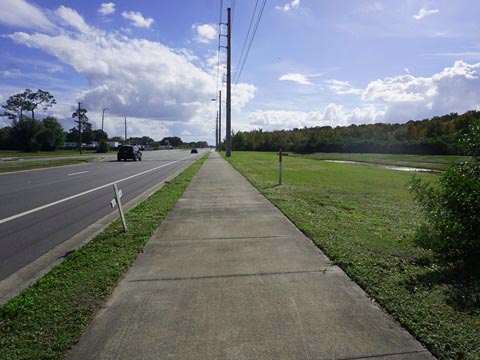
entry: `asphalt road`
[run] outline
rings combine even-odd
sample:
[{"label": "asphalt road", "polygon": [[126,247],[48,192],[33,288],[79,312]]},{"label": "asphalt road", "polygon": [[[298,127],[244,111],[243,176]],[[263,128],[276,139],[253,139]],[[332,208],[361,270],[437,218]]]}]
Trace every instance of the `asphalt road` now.
[{"label": "asphalt road", "polygon": [[111,208],[110,202],[114,197],[112,184],[116,182],[123,193],[122,203],[125,203],[139,195],[180,169],[185,168],[195,160],[200,158],[207,150],[200,150],[198,155],[182,150],[144,152],[142,162],[108,160],[103,162],[53,168],[43,170],[0,175],[0,281],[12,274],[113,211],[119,211]]}]

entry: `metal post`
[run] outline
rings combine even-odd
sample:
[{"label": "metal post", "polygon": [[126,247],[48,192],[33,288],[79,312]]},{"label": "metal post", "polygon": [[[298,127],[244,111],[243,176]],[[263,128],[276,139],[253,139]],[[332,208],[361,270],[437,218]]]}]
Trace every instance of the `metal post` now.
[{"label": "metal post", "polygon": [[107,109],[108,108],[102,108],[102,128],[101,126],[102,133],[103,135],[104,125],[104,114]]},{"label": "metal post", "polygon": [[283,151],[281,148],[279,151],[279,185],[282,185],[282,159]]},{"label": "metal post", "polygon": [[231,157],[231,10],[229,7],[227,10],[227,72],[227,97],[226,112],[227,110],[226,119],[226,157]]},{"label": "metal post", "polygon": [[77,115],[78,113],[79,132],[79,151],[81,155],[82,153],[82,128],[83,116],[81,116],[81,104],[79,101],[78,106],[78,110]]},{"label": "metal post", "polygon": [[127,230],[127,226],[123,211],[123,210],[121,202],[121,192],[118,191],[118,189],[117,184],[113,184],[115,196],[115,200],[117,205],[118,205],[119,211],[123,226],[125,232]]},{"label": "metal post", "polygon": [[218,112],[217,110],[216,119],[216,126],[215,131],[216,129],[215,136],[215,149],[218,150],[218,146],[219,142],[218,137]]},{"label": "metal post", "polygon": [[124,120],[125,118],[125,143],[123,144],[127,145],[127,120],[125,116]]},{"label": "metal post", "polygon": [[[218,151],[221,151],[221,144],[222,140],[221,136],[222,132],[221,130],[222,118],[221,112],[222,108],[222,103],[221,90],[219,90],[219,111],[218,109],[219,117],[219,121],[218,138],[219,140]],[[223,79],[222,80],[223,82]]]}]

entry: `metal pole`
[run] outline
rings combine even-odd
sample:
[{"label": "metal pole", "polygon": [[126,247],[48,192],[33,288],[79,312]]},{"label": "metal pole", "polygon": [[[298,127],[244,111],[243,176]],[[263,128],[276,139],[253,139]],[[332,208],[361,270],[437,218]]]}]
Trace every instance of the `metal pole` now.
[{"label": "metal pole", "polygon": [[281,148],[279,151],[279,185],[282,185],[282,159],[283,151]]},{"label": "metal pole", "polygon": [[227,95],[226,112],[227,110],[226,119],[226,157],[231,157],[231,10],[229,7],[227,10],[227,72]]},{"label": "metal pole", "polygon": [[81,155],[82,153],[82,126],[83,116],[81,116],[81,104],[79,101],[78,106],[78,110],[77,115],[78,113],[79,132],[79,151]]},{"label": "metal pole", "polygon": [[127,145],[127,120],[125,116],[124,120],[125,118],[125,145]]},{"label": "metal pole", "polygon": [[221,145],[222,139],[221,137],[222,133],[221,129],[222,121],[222,104],[221,89],[219,92],[219,125],[218,136],[219,140],[218,151],[221,151]]},{"label": "metal pole", "polygon": [[115,199],[118,206],[124,230],[125,231],[127,230],[127,226],[123,211],[122,205],[121,202],[121,197],[118,190],[117,184],[113,184],[115,196]]},{"label": "metal pole", "polygon": [[104,114],[107,109],[108,108],[102,108],[102,126],[101,128],[103,134],[104,126]]},{"label": "metal pole", "polygon": [[215,131],[216,129],[215,136],[215,149],[218,150],[218,143],[219,145],[218,136],[218,112],[217,110],[216,119],[216,126]]}]

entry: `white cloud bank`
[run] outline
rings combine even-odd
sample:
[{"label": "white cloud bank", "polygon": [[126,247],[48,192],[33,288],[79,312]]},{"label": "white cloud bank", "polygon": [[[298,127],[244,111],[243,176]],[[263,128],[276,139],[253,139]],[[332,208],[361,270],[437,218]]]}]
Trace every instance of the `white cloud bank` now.
[{"label": "white cloud bank", "polygon": [[4,24],[12,26],[30,29],[39,29],[45,31],[50,31],[55,29],[55,25],[51,22],[41,9],[23,0],[0,0],[0,10],[1,16],[0,21]]},{"label": "white cloud bank", "polygon": [[294,82],[298,84],[305,85],[311,85],[312,83],[308,78],[306,75],[297,73],[288,73],[290,74],[285,74],[281,76],[280,76],[279,80],[284,81],[290,81]]}]

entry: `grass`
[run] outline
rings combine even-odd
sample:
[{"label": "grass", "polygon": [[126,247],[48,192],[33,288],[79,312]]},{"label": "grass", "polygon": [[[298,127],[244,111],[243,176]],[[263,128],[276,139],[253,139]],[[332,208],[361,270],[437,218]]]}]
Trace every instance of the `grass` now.
[{"label": "grass", "polygon": [[61,359],[68,348],[78,340],[87,325],[101,305],[106,296],[110,294],[119,280],[156,229],[176,202],[207,157],[204,156],[146,200],[126,214],[129,229],[124,233],[119,219],[111,224],[106,230],[80,249],[66,257],[64,261],[44,276],[35,284],[22,292],[16,297],[0,307],[0,359]]},{"label": "grass", "polygon": [[[30,152],[23,152],[16,150],[0,150],[0,159],[3,158],[17,157],[24,158],[45,157],[68,156],[87,156],[93,154],[97,154],[96,150],[83,150],[81,155],[78,150],[67,150],[45,151],[39,151],[34,153]],[[109,150],[109,153],[114,153],[117,151],[112,149],[113,150]]]},{"label": "grass", "polygon": [[[467,359],[480,359],[480,277],[463,277],[437,263],[431,252],[416,246],[413,241],[415,230],[422,221],[421,213],[413,201],[406,184],[412,175],[404,172],[384,169],[318,161],[302,157],[284,157],[283,185],[278,187],[278,156],[273,153],[236,152],[227,160],[285,214],[337,264],[368,293],[424,344],[440,359],[456,359],[459,353],[465,354]],[[431,174],[420,174],[422,178],[435,183],[438,176]]]},{"label": "grass", "polygon": [[80,164],[85,163],[92,162],[98,160],[98,158],[88,157],[83,158],[62,159],[52,160],[34,161],[20,162],[16,161],[12,162],[0,162],[0,173],[4,172],[8,172],[20,170],[30,170],[48,167],[54,167],[59,166]]},{"label": "grass", "polygon": [[378,164],[411,167],[423,168],[435,170],[443,170],[452,163],[456,163],[470,159],[468,156],[444,155],[417,155],[395,154],[381,154],[359,153],[313,153],[315,154],[301,155],[304,157],[319,160],[338,160],[364,162]]}]

